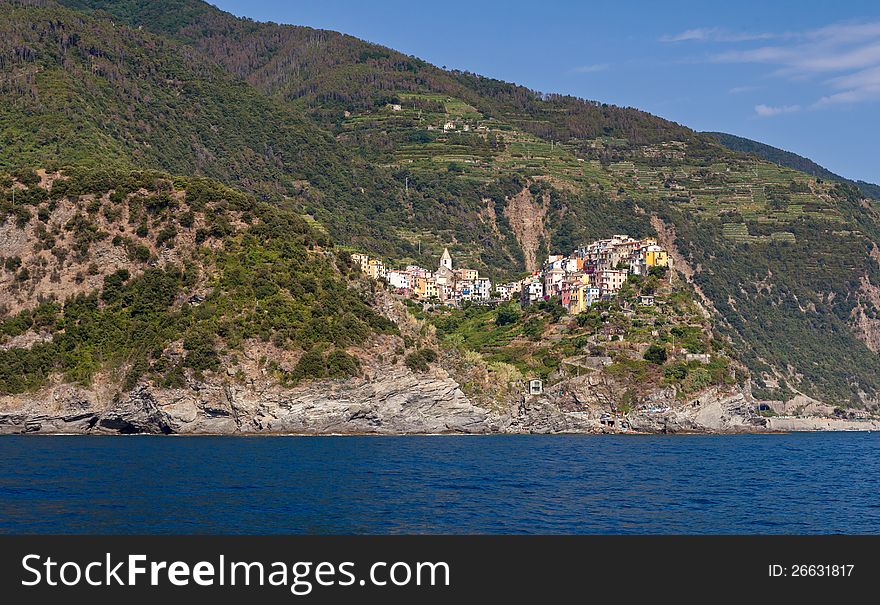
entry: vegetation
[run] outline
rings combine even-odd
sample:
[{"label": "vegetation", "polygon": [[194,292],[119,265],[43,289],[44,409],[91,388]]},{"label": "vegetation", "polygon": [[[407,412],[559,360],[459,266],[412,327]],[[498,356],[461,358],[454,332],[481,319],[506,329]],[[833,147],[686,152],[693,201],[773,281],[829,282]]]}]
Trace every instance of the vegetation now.
[{"label": "vegetation", "polygon": [[429,364],[435,362],[438,358],[437,352],[433,348],[424,347],[426,348],[421,348],[406,355],[405,360],[405,365],[413,371],[424,372],[428,371],[429,367]]},{"label": "vegetation", "polygon": [[[837,181],[844,181],[845,179],[805,157],[765,144],[738,136],[717,132],[706,133],[717,139],[723,145],[731,150],[753,154],[767,161],[805,173],[823,179]],[[856,184],[864,196],[880,200],[880,186],[871,183],[857,182]]]},{"label": "vegetation", "polygon": [[[31,167],[85,166],[96,182],[106,177],[95,166],[118,167],[149,182],[153,170],[210,177],[307,220],[315,242],[301,243],[298,223],[292,231],[297,250],[330,249],[329,240],[397,263],[430,266],[450,242],[457,261],[499,281],[522,276],[526,270],[521,224],[537,230],[535,255],[569,251],[581,243],[616,233],[647,237],[663,227],[667,246],[675,247],[714,318],[712,328],[747,366],[760,396],[786,398],[799,391],[838,404],[861,405],[880,394],[880,360],[854,326],[880,318],[869,289],[880,284],[880,266],[871,256],[880,240],[880,218],[869,183],[850,184],[810,163],[755,144],[744,150],[742,141],[700,133],[634,109],[539,92],[469,73],[443,70],[418,59],[338,33],[242,20],[196,0],[63,0],[68,9],[34,3],[0,3],[0,219],[21,227],[49,220],[51,201]],[[316,261],[305,302],[283,299],[291,282],[272,268],[274,262],[300,262],[283,244],[287,218],[270,218],[263,207],[235,210],[238,224],[157,192],[136,206],[135,221],[123,236],[99,226],[114,214],[121,193],[111,193],[110,204],[89,199],[59,232],[40,231],[38,244],[66,262],[86,260],[90,247],[116,241],[138,268],[186,245],[189,236],[210,250],[244,323],[230,327],[233,342],[245,332],[310,347],[307,324],[318,323],[330,330],[323,356],[345,347],[343,319],[320,310],[333,260]],[[552,307],[516,314],[466,310],[436,317],[437,326],[492,360],[548,376],[560,367],[557,351],[536,351],[536,343],[561,326]],[[3,256],[4,269],[25,289],[41,271],[20,254]],[[675,358],[651,369],[667,380],[705,381],[698,367],[664,373]],[[599,329],[617,316],[613,308],[607,317],[578,318],[578,329]],[[98,190],[76,181],[64,195],[86,196]],[[190,178],[186,197],[200,198],[201,179]],[[174,221],[153,221],[177,203]],[[276,243],[253,242],[268,228]],[[67,233],[76,237],[72,246],[60,246]],[[355,311],[356,318],[371,329],[376,327]],[[638,355],[632,364],[651,364]]]},{"label": "vegetation", "polygon": [[[195,224],[208,224],[203,245],[185,251],[176,262],[120,269],[104,276],[101,290],[73,295],[63,301],[47,300],[2,320],[0,338],[13,338],[29,331],[48,335],[48,339],[29,346],[0,350],[0,393],[17,393],[44,385],[52,373],[61,373],[64,379],[87,385],[98,370],[123,370],[125,388],[131,388],[138,380],[148,379],[165,386],[179,385],[188,370],[197,378],[223,368],[223,359],[242,349],[252,338],[284,349],[305,351],[292,374],[295,379],[358,375],[359,362],[344,349],[364,342],[372,334],[397,332],[391,322],[373,310],[367,298],[348,286],[336,264],[332,243],[293,211],[264,203],[206,179],[173,178],[159,173],[95,172],[80,170],[54,182],[49,198],[85,191],[99,199],[114,196],[129,215],[143,207],[154,224],[163,224],[148,243],[160,247],[163,231],[195,232],[175,220],[191,212]],[[85,239],[78,262],[88,264],[92,239]],[[80,216],[73,228],[93,232],[96,226]],[[6,259],[6,266],[17,270],[21,259]],[[193,298],[193,291],[206,291],[205,296]]]},{"label": "vegetation", "polygon": [[[669,277],[631,276],[617,298],[596,303],[587,311],[574,316],[566,315],[557,298],[539,302],[520,309],[518,303],[510,302],[496,306],[472,304],[460,309],[439,308],[413,312],[434,325],[441,343],[469,355],[477,353],[491,373],[515,374],[520,381],[524,377],[540,377],[549,385],[587,374],[594,374],[598,385],[615,383],[617,387],[608,389],[609,405],[619,405],[623,396],[632,404],[653,388],[665,385],[674,386],[681,397],[712,386],[727,385],[743,380],[744,372],[730,347],[716,338],[711,326],[702,316],[691,291],[686,285],[670,283]],[[655,306],[638,305],[639,297],[650,292],[655,296]],[[688,360],[687,353],[708,353],[708,360]]]}]

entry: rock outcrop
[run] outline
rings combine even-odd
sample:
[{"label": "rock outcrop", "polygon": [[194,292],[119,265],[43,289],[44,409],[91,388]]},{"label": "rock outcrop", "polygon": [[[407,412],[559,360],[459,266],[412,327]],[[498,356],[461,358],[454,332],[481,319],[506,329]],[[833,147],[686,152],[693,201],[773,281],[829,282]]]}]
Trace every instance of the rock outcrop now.
[{"label": "rock outcrop", "polygon": [[161,389],[141,384],[126,394],[60,384],[34,394],[0,397],[0,433],[71,434],[388,434],[591,433],[720,433],[807,430],[880,430],[880,422],[813,417],[761,417],[754,412],[754,403],[746,391],[720,392],[711,389],[687,402],[663,399],[669,394],[660,394],[651,407],[612,420],[596,405],[572,410],[556,395],[521,398],[506,411],[491,410],[474,404],[440,367],[426,374],[416,374],[396,364],[378,368],[369,378],[314,382],[287,389],[276,385],[240,384],[236,382],[192,382],[181,389]]},{"label": "rock outcrop", "polygon": [[231,382],[192,383],[183,389],[160,389],[142,385],[123,395],[109,396],[98,389],[86,389],[62,385],[34,394],[0,398],[0,433],[68,433],[239,434],[279,433],[328,434],[488,433],[503,430],[504,418],[471,403],[456,383],[441,371],[419,376],[404,368],[388,366],[373,380],[359,379],[313,382],[291,389],[274,386],[263,388]]},{"label": "rock outcrop", "polygon": [[[161,388],[145,382],[126,392],[119,392],[118,379],[100,374],[87,388],[56,381],[39,392],[0,396],[0,433],[87,434],[483,434],[624,433],[721,433],[808,430],[880,430],[880,421],[832,418],[833,409],[798,400],[788,405],[766,405],[779,416],[766,418],[758,414],[748,385],[709,389],[682,401],[673,388],[657,388],[646,394],[638,408],[622,416],[610,416],[609,405],[622,391],[618,386],[595,378],[592,373],[564,379],[539,396],[522,397],[518,388],[494,390],[488,385],[480,396],[468,397],[460,386],[475,378],[462,372],[450,374],[440,362],[424,373],[411,371],[391,353],[401,339],[383,335],[357,350],[364,371],[359,378],[308,381],[293,387],[284,387],[256,360],[266,357],[283,360],[284,351],[250,341],[236,366],[200,381],[189,375],[183,388]],[[407,334],[418,334],[422,326],[392,297],[379,293],[376,305]],[[447,368],[461,367],[462,360],[456,357],[443,358]]]}]

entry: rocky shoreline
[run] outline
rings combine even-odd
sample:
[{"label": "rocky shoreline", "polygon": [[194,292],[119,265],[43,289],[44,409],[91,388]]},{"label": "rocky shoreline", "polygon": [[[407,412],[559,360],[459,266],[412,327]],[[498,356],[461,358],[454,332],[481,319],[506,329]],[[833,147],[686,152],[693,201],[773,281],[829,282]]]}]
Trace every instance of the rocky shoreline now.
[{"label": "rocky shoreline", "polygon": [[475,404],[448,373],[438,367],[427,374],[417,374],[399,366],[376,367],[369,377],[339,381],[324,381],[288,388],[270,384],[238,384],[234,382],[193,382],[181,389],[162,389],[142,384],[122,395],[107,389],[59,384],[34,394],[0,397],[0,434],[41,434],[318,435],[507,434],[719,434],[844,430],[880,430],[880,420],[860,421],[818,416],[765,418],[754,413],[754,402],[744,392],[721,393],[710,390],[699,398],[680,405],[633,412],[615,420],[592,406],[572,411],[551,394],[527,398],[497,410]]}]

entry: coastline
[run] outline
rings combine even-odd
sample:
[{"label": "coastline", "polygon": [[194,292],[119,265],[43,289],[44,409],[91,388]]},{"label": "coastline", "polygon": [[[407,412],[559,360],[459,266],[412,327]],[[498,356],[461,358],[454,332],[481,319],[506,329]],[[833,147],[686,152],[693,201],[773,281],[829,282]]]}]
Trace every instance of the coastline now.
[{"label": "coastline", "polygon": [[284,388],[265,375],[240,384],[229,377],[207,382],[192,381],[183,387],[170,389],[141,384],[121,394],[112,379],[100,379],[88,388],[59,382],[36,393],[0,396],[0,434],[112,435],[116,434],[282,436],[405,435],[494,435],[547,434],[564,435],[745,434],[832,431],[880,431],[880,419],[851,419],[831,417],[831,407],[814,405],[808,415],[760,415],[755,411],[758,404],[748,388],[710,389],[684,402],[668,391],[656,391],[643,409],[613,416],[586,396],[587,383],[566,382],[566,388],[536,396],[512,394],[500,399],[465,394],[459,381],[439,366],[426,373],[416,373],[398,365],[378,363],[367,375],[357,379],[317,381]]}]

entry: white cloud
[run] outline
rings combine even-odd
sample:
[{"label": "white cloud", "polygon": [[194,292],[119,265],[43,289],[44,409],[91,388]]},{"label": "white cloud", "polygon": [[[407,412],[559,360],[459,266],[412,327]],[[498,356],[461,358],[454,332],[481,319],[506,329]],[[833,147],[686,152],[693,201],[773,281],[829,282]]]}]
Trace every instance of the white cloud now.
[{"label": "white cloud", "polygon": [[770,117],[782,114],[798,112],[802,108],[798,105],[771,106],[764,104],[760,104],[753,107],[759,117]]},{"label": "white cloud", "polygon": [[831,79],[829,83],[838,88],[854,88],[880,86],[880,65],[872,68],[863,70],[853,73]]},{"label": "white cloud", "polygon": [[741,42],[759,40],[766,40],[778,37],[785,36],[785,34],[776,34],[767,32],[759,33],[737,32],[730,32],[717,27],[710,28],[697,28],[686,30],[678,34],[672,35],[665,35],[658,39],[662,42],[670,43],[690,41],[711,42]]},{"label": "white cloud", "polygon": [[581,66],[573,68],[571,71],[575,73],[594,73],[609,70],[610,65],[606,63],[602,63],[598,64],[594,64]]},{"label": "white cloud", "polygon": [[819,99],[814,105],[816,107],[825,107],[837,104],[849,104],[870,101],[875,101],[880,100],[880,86],[869,86],[845,91],[825,96]]},{"label": "white cloud", "polygon": [[858,45],[831,43],[827,41],[820,43],[810,43],[787,46],[770,46],[740,51],[730,51],[714,55],[711,60],[718,62],[735,63],[760,63],[781,66],[780,73],[784,75],[807,75],[817,73],[843,71],[853,69],[858,69],[880,64],[880,40],[868,44]]},{"label": "white cloud", "polygon": [[708,41],[718,30],[718,28],[696,28],[687,30],[675,35],[665,35],[660,38],[660,42],[702,41]]},{"label": "white cloud", "polygon": [[[684,32],[676,36],[664,37],[664,41],[696,40],[730,44],[733,48],[710,55],[709,61],[719,63],[737,63],[766,65],[775,68],[768,75],[791,80],[814,81],[826,94],[810,106],[817,107],[880,100],[880,21],[833,23],[820,28],[798,32],[751,34],[732,34],[719,28],[700,28]],[[779,109],[797,107],[793,105],[777,107],[762,105],[755,108],[759,116],[775,115],[792,111],[774,111]],[[761,40],[773,42],[755,46],[747,43]],[[745,86],[729,91],[734,94],[744,91]]]},{"label": "white cloud", "polygon": [[880,65],[833,78],[826,82],[839,91],[822,97],[814,106],[823,107],[839,104],[846,104],[880,100]]}]

